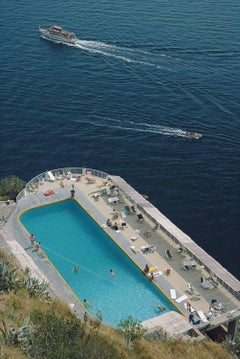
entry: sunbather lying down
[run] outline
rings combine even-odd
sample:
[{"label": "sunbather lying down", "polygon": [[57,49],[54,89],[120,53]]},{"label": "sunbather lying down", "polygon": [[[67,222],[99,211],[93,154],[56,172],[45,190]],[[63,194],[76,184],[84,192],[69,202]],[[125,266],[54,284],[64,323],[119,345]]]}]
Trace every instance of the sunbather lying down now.
[{"label": "sunbather lying down", "polygon": [[46,190],[44,193],[45,196],[49,196],[55,194],[55,192],[53,190],[49,189],[50,190]]}]

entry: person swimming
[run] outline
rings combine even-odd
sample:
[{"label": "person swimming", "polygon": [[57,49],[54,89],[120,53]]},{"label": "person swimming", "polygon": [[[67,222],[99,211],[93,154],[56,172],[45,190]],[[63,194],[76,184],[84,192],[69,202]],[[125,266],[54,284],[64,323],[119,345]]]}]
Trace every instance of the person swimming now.
[{"label": "person swimming", "polygon": [[111,267],[109,270],[109,272],[114,278],[115,274],[115,273]]},{"label": "person swimming", "polygon": [[163,306],[160,305],[162,304],[157,303],[157,308],[161,311],[163,311],[167,309]]},{"label": "person swimming", "polygon": [[85,308],[89,307],[90,304],[89,303],[85,298],[83,301],[83,303]]},{"label": "person swimming", "polygon": [[79,271],[79,267],[75,265],[73,268],[73,272],[76,273]]}]

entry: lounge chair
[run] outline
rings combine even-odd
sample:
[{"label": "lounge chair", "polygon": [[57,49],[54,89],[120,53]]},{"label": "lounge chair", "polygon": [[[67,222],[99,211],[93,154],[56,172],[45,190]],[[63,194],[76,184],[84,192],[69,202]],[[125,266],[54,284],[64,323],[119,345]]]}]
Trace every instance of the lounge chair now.
[{"label": "lounge chair", "polygon": [[173,289],[170,289],[170,298],[176,300],[176,291],[173,287]]},{"label": "lounge chair", "polygon": [[197,311],[197,313],[199,317],[204,323],[208,323],[209,322],[205,315],[202,311]]},{"label": "lounge chair", "polygon": [[101,195],[98,193],[96,193],[91,196],[97,201],[100,199]]},{"label": "lounge chair", "polygon": [[196,261],[194,260],[190,260],[188,261],[183,261],[183,266],[185,270],[189,270],[195,268],[196,268]]},{"label": "lounge chair", "polygon": [[168,248],[165,252],[167,259],[172,259],[172,255],[169,249]]},{"label": "lounge chair", "polygon": [[213,308],[215,309],[213,310],[219,311],[223,311],[224,310],[224,306],[223,303],[219,302],[220,303],[215,304]]},{"label": "lounge chair", "polygon": [[186,295],[183,295],[178,298],[176,300],[177,303],[180,303],[188,298]]},{"label": "lounge chair", "polygon": [[140,223],[144,222],[144,218],[142,214],[141,213],[137,215],[138,219],[138,220]]},{"label": "lounge chair", "polygon": [[126,215],[130,215],[131,213],[130,207],[127,205],[124,206],[124,210],[126,214]]},{"label": "lounge chair", "polygon": [[106,194],[109,196],[111,196],[111,190],[109,186],[106,186]]},{"label": "lounge chair", "polygon": [[150,246],[142,246],[141,249],[144,254],[153,253],[156,251],[156,246],[152,245],[148,245]]},{"label": "lounge chair", "polygon": [[149,275],[153,275],[154,278],[162,275],[162,273],[158,268],[157,266],[151,266],[149,269],[148,275],[151,276]]},{"label": "lounge chair", "polygon": [[126,213],[123,211],[120,212],[122,218],[125,219],[126,217]]},{"label": "lounge chair", "polygon": [[206,278],[201,277],[201,286],[205,289],[213,289],[215,288],[214,284],[210,281],[205,279]]},{"label": "lounge chair", "polygon": [[135,208],[133,204],[131,207],[131,211],[136,214],[137,213]]},{"label": "lounge chair", "polygon": [[194,294],[194,289],[191,282],[188,282],[187,285],[187,292],[190,294]]},{"label": "lounge chair", "polygon": [[113,203],[114,204],[118,202],[119,200],[119,198],[117,197],[111,197],[109,198],[108,199],[108,203],[111,203],[109,204]]},{"label": "lounge chair", "polygon": [[70,180],[72,179],[72,172],[71,171],[67,171],[66,178]]},{"label": "lounge chair", "polygon": [[47,180],[51,182],[54,182],[56,179],[52,172],[51,171],[47,171],[46,174]]},{"label": "lounge chair", "polygon": [[137,229],[136,229],[134,234],[132,234],[131,239],[132,241],[136,241],[138,239],[140,231]]},{"label": "lounge chair", "polygon": [[133,246],[130,247],[132,251],[136,254],[140,252],[140,249],[137,247],[133,245]]}]

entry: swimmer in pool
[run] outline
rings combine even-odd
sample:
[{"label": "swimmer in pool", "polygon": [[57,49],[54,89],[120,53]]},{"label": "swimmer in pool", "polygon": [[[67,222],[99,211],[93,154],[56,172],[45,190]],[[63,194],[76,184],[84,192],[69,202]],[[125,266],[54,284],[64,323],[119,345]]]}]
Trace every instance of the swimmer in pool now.
[{"label": "swimmer in pool", "polygon": [[161,304],[157,303],[157,307],[160,311],[164,311],[166,309],[163,305],[162,307]]},{"label": "swimmer in pool", "polygon": [[85,298],[83,302],[85,308],[88,308],[89,307],[89,303]]},{"label": "swimmer in pool", "polygon": [[115,271],[114,273],[113,269],[110,268],[109,272],[114,278],[115,276]]},{"label": "swimmer in pool", "polygon": [[76,273],[79,271],[79,267],[75,265],[73,268],[73,272]]}]

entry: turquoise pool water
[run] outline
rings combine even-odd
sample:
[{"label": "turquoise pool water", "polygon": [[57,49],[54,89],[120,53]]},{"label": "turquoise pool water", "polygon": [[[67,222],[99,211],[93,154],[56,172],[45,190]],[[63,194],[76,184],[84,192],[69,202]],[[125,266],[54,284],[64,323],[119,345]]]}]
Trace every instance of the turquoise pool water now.
[{"label": "turquoise pool water", "polygon": [[[99,310],[103,317],[103,322],[116,326],[120,321],[130,315],[136,320],[143,321],[161,314],[157,306],[158,302],[167,309],[163,312],[176,309],[165,297],[140,271],[136,266],[91,217],[73,200],[67,200],[62,202],[56,203],[30,210],[21,215],[20,220],[30,233],[34,233],[37,241],[41,241],[41,247],[61,275],[82,302],[85,297],[90,304],[88,310],[94,316]],[[72,266],[78,266],[80,270],[74,274]],[[115,273],[114,277],[108,272],[111,267]]]}]

